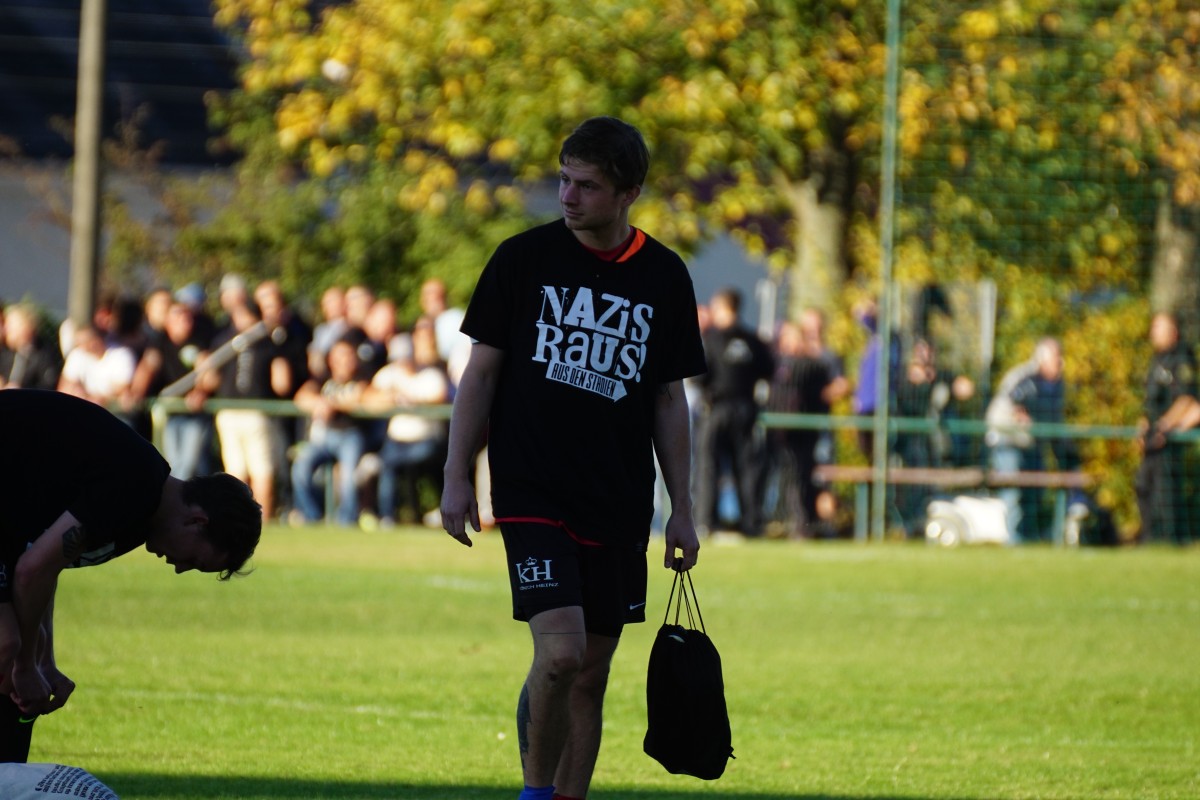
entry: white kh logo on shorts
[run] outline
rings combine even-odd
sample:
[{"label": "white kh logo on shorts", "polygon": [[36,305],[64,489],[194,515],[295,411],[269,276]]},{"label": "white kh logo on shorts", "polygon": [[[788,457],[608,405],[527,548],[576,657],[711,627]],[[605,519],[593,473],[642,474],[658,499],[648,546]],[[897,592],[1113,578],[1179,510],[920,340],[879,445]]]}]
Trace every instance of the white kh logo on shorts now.
[{"label": "white kh logo on shorts", "polygon": [[530,556],[524,562],[515,564],[520,584],[544,583],[553,581],[551,570],[552,559],[546,559],[540,562]]}]

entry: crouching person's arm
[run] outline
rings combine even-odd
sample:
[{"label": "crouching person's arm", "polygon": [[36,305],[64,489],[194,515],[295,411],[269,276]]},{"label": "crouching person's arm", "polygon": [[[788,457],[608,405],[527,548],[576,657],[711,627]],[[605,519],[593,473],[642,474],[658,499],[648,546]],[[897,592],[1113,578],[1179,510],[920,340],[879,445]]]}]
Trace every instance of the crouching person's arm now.
[{"label": "crouching person's arm", "polygon": [[[19,644],[12,667],[12,693],[21,711],[31,714],[47,713],[61,706],[66,697],[56,704],[52,697],[55,688],[50,681],[58,682],[60,690],[69,695],[68,683],[54,665],[51,614],[59,573],[82,555],[85,542],[84,531],[78,520],[68,512],[64,512],[18,559],[14,575],[12,604],[18,628]],[[44,674],[43,668],[48,668],[50,674]]]}]

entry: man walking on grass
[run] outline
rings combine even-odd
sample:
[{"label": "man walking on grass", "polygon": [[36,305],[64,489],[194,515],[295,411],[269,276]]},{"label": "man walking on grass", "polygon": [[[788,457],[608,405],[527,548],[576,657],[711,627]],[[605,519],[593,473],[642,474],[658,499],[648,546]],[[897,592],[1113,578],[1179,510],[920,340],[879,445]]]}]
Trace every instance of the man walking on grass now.
[{"label": "man walking on grass", "polygon": [[664,566],[670,567],[681,550],[684,570],[696,564],[699,546],[691,510],[688,409],[681,381],[705,370],[691,280],[681,258],[627,221],[648,169],[649,153],[639,131],[618,119],[603,117],[586,120],[564,142],[559,156],[562,218],[502,242],[482,273],[461,329],[475,342],[455,400],[441,509],[445,531],[469,547],[467,524],[480,531],[478,505],[469,477],[473,458],[486,432],[490,456],[494,513],[505,543],[515,619],[527,621],[533,637],[533,661],[519,698],[516,718],[525,787],[519,800],[585,798],[600,746],[603,701],[611,661],[624,624],[645,621],[646,553],[653,510],[654,458],[657,453],[673,508],[665,532]]}]

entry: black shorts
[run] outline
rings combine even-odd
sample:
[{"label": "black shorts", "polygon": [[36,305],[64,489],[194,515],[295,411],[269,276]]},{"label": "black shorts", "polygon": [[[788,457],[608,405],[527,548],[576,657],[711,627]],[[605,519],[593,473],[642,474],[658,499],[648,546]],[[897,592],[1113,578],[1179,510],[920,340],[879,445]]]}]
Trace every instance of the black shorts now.
[{"label": "black shorts", "polygon": [[527,621],[540,612],[574,606],[583,607],[586,632],[618,638],[625,624],[644,622],[647,584],[646,550],[633,546],[610,546],[584,542],[572,536],[562,524],[551,521],[507,521],[497,519],[505,545],[513,602],[513,619]]}]

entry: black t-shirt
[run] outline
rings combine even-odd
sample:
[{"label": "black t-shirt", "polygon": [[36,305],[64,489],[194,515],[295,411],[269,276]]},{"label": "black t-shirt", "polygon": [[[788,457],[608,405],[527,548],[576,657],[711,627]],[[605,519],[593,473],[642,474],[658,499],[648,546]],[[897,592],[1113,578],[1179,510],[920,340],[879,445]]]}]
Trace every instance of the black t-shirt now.
[{"label": "black t-shirt", "polygon": [[827,414],[831,410],[829,405],[822,394],[833,379],[828,362],[824,359],[798,356],[787,356],[779,359],[773,377],[768,407],[773,411],[815,414]]},{"label": "black t-shirt", "polygon": [[758,381],[771,378],[774,367],[773,357],[767,345],[754,333],[740,324],[724,329],[713,327],[707,330],[703,339],[704,350],[707,357],[709,370],[703,382],[709,399],[713,404],[728,403],[754,404],[755,387]]},{"label": "black t-shirt", "polygon": [[639,246],[619,262],[606,262],[580,244],[561,220],[529,230],[502,243],[482,273],[461,328],[471,338],[506,352],[490,415],[489,444],[495,517],[532,516],[562,521],[579,536],[602,543],[635,544],[646,542],[653,508],[653,426],[656,395],[661,384],[700,374],[705,370],[691,279],[681,259],[660,243],[639,233]]},{"label": "black t-shirt", "polygon": [[934,393],[940,386],[947,396],[943,403],[947,402],[950,389],[956,377],[947,370],[937,369],[928,381],[920,382],[913,381],[906,375],[902,376],[895,389],[895,410],[898,415],[904,417],[924,417],[941,410],[934,408]]},{"label": "black t-shirt", "polygon": [[124,423],[96,404],[58,392],[33,390],[0,390],[0,441],[4,450],[0,463],[0,542],[3,551],[3,564],[10,581],[16,558],[67,510],[81,522],[86,538],[85,554],[72,566],[97,565],[145,544],[151,518],[159,505],[163,486],[169,475],[169,465],[152,445]]},{"label": "black t-shirt", "polygon": [[[245,348],[219,369],[220,381],[217,396],[224,398],[255,399],[272,399],[276,397],[271,384],[271,364],[281,354],[278,347],[268,336]],[[239,333],[232,328],[227,328],[216,336],[211,345],[213,351],[233,339]]]},{"label": "black t-shirt", "polygon": [[1012,389],[1010,396],[1014,403],[1024,408],[1035,423],[1060,423],[1064,420],[1065,406],[1065,387],[1062,379],[1048,380],[1039,373],[1035,372]]},{"label": "black t-shirt", "polygon": [[191,373],[195,368],[198,356],[208,348],[208,342],[195,332],[183,344],[176,344],[164,331],[156,331],[151,335],[147,347],[147,352],[154,350],[162,356],[162,365],[149,390],[150,395],[157,395],[165,388]]},{"label": "black t-shirt", "polygon": [[1181,395],[1195,396],[1197,391],[1197,374],[1196,361],[1190,349],[1182,344],[1178,344],[1169,350],[1154,354],[1147,374],[1144,404],[1144,414],[1152,424],[1163,416]]},{"label": "black t-shirt", "polygon": [[312,338],[312,330],[299,316],[290,315],[284,325],[274,328],[270,335],[272,343],[276,345],[278,354],[288,362],[294,386],[301,386],[308,378],[308,348]]},{"label": "black t-shirt", "polygon": [[54,389],[57,385],[61,371],[62,361],[55,347],[39,340],[30,347],[20,351],[14,351],[0,346],[0,377],[15,388]]}]

